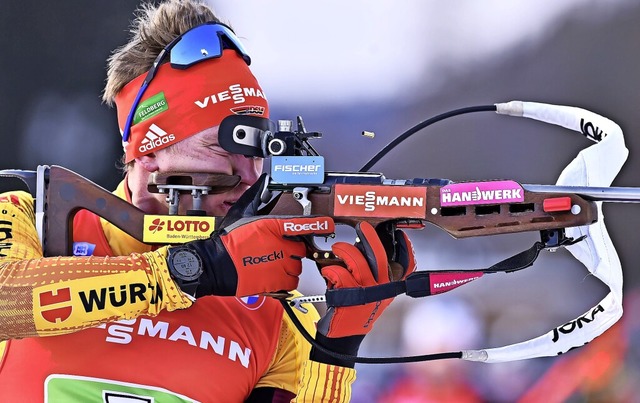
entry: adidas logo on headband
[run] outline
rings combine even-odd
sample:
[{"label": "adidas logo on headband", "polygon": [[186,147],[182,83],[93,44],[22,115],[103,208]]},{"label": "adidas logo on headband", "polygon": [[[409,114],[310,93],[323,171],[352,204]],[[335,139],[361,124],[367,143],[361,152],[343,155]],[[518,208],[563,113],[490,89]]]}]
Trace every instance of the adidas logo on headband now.
[{"label": "adidas logo on headband", "polygon": [[176,140],[174,134],[169,134],[164,130],[155,124],[152,124],[149,128],[145,135],[145,138],[141,142],[139,149],[140,153],[145,153],[157,147],[165,145],[172,142]]}]

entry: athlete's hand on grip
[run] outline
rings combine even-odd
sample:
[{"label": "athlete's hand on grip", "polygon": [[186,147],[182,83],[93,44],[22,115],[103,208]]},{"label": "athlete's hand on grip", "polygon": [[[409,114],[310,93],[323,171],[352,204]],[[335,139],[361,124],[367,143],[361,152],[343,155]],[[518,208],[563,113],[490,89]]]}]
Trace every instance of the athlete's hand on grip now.
[{"label": "athlete's hand on grip", "polygon": [[[344,261],[346,267],[338,266],[328,266],[321,269],[322,276],[326,279],[329,289],[365,287],[374,286],[404,279],[415,270],[416,266],[413,248],[411,242],[404,232],[399,230],[395,231],[394,237],[396,241],[396,260],[388,259],[387,254],[380,238],[373,227],[367,222],[361,222],[356,227],[356,232],[360,241],[357,247],[351,244],[343,242],[338,242],[333,245],[332,250],[335,255]],[[332,338],[359,335],[366,335],[373,327],[374,323],[393,299],[387,299],[382,301],[374,302],[363,305],[340,307],[330,307],[325,315],[318,324],[318,332]]]},{"label": "athlete's hand on grip", "polygon": [[[395,259],[389,259],[382,241],[369,222],[361,222],[356,227],[356,232],[360,241],[356,246],[342,242],[335,243],[332,248],[333,253],[345,262],[345,267],[335,265],[322,268],[321,273],[326,280],[329,289],[367,287],[404,279],[416,269],[414,251],[410,240],[403,231],[396,230],[394,234]],[[326,313],[319,322],[317,328],[316,341],[324,347],[335,352],[350,355],[356,355],[360,345],[366,334],[372,329],[375,322],[393,299],[385,300],[356,306],[336,307],[329,307]],[[323,352],[316,348],[312,348],[311,355],[312,360],[336,365],[353,367],[353,363],[336,358]]]},{"label": "athlete's hand on grip", "polygon": [[301,260],[306,254],[306,246],[300,236],[313,235],[328,235],[334,232],[334,221],[329,217],[310,217],[272,218],[266,217],[242,218],[230,226],[216,233],[209,240],[193,242],[193,246],[202,259],[204,271],[195,296],[212,295],[229,295],[244,296],[284,290],[288,291],[297,288],[302,268]]},{"label": "athlete's hand on grip", "polygon": [[260,203],[260,197],[266,177],[263,175],[254,186],[247,190],[224,218],[219,229],[208,239],[189,242],[188,244],[201,258],[203,269],[196,292],[196,297],[211,295],[227,296],[231,295],[240,296],[254,295],[267,292],[288,291],[297,288],[302,266],[301,259],[306,256],[306,245],[302,236],[331,235],[336,230],[332,217],[308,216],[296,217],[255,216]]}]

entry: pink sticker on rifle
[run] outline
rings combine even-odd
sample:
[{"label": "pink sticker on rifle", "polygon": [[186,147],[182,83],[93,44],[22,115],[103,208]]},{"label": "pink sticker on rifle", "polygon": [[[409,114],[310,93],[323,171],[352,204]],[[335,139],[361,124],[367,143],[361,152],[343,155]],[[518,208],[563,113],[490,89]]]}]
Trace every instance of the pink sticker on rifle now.
[{"label": "pink sticker on rifle", "polygon": [[509,180],[507,181],[500,181],[478,182],[457,183],[444,186],[440,190],[440,203],[442,207],[499,203],[524,202],[524,190],[517,182]]}]

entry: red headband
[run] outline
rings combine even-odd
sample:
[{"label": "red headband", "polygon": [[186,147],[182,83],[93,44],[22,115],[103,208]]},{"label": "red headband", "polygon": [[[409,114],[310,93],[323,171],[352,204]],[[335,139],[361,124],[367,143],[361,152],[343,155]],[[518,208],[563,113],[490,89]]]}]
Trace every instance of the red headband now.
[{"label": "red headband", "polygon": [[[244,115],[249,114],[268,118],[269,114],[267,100],[260,86],[243,59],[233,50],[224,50],[222,57],[208,60],[198,63],[186,69],[174,69],[167,63],[159,67],[157,74],[149,85],[137,107],[132,124],[129,142],[123,144],[127,163],[139,157],[166,147],[211,127],[219,125],[223,118],[232,114]],[[146,75],[146,72],[127,84],[117,95],[115,100],[117,108],[120,131],[122,132],[133,102]]]}]

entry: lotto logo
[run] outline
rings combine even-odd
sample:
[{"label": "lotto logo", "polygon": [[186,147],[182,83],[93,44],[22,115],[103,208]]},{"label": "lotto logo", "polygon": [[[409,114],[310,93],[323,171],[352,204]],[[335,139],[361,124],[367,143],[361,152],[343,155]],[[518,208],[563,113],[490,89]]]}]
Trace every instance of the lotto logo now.
[{"label": "lotto logo", "polygon": [[143,242],[148,243],[182,243],[197,239],[202,239],[207,238],[214,229],[215,225],[215,217],[204,216],[182,217],[166,215],[145,215],[144,220]]},{"label": "lotto logo", "polygon": [[154,219],[149,227],[149,231],[153,232],[151,233],[155,233],[158,231],[162,231],[164,227],[165,222],[160,219]]}]

